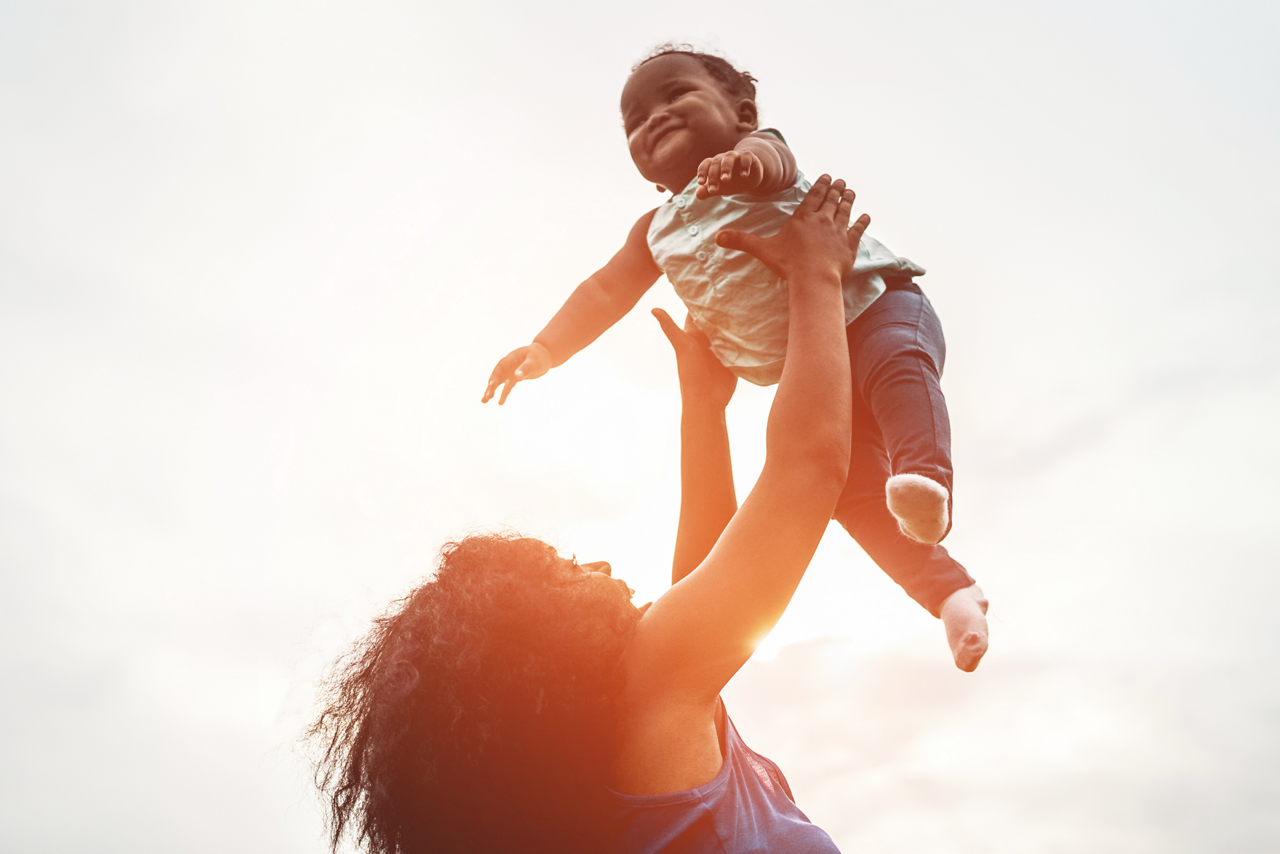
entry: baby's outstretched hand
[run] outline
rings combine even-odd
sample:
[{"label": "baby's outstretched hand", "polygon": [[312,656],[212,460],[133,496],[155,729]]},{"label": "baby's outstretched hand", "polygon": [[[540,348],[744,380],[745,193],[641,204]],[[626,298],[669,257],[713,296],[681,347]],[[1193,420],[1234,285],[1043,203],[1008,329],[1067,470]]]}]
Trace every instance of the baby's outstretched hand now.
[{"label": "baby's outstretched hand", "polygon": [[748,150],[731,150],[702,161],[698,169],[696,197],[701,200],[717,195],[729,195],[750,192],[760,186],[764,178],[764,165],[756,154]]},{"label": "baby's outstretched hand", "polygon": [[520,381],[540,377],[553,367],[551,353],[542,345],[536,342],[530,345],[518,348],[499,361],[492,372],[481,402],[486,403],[493,397],[498,386],[503,386],[498,405],[503,405],[513,387]]}]

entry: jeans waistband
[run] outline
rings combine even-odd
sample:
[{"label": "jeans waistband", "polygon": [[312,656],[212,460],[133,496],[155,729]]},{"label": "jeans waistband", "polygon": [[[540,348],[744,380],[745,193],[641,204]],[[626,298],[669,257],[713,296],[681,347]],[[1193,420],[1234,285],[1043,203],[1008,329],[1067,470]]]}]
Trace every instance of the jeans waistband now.
[{"label": "jeans waistband", "polygon": [[922,294],[921,288],[909,277],[901,277],[897,278],[885,278],[886,291],[906,291],[918,294]]}]

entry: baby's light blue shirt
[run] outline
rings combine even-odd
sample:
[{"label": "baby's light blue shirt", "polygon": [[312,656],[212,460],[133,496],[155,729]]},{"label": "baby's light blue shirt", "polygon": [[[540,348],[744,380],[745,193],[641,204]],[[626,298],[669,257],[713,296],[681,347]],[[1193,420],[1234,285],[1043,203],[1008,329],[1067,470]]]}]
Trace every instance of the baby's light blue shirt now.
[{"label": "baby's light blue shirt", "polygon": [[[767,237],[777,233],[802,201],[810,185],[798,171],[794,185],[766,198],[745,194],[696,199],[697,179],[657,209],[647,235],[654,262],[662,269],[701,330],[708,336],[713,353],[738,376],[759,385],[772,385],[780,380],[786,349],[789,301],[786,282],[748,253],[720,248],[715,242],[715,234],[724,227]],[[876,240],[863,235],[853,270],[843,281],[846,324],[852,321],[885,291],[885,279],[923,276],[925,270],[907,259],[896,256]]]}]

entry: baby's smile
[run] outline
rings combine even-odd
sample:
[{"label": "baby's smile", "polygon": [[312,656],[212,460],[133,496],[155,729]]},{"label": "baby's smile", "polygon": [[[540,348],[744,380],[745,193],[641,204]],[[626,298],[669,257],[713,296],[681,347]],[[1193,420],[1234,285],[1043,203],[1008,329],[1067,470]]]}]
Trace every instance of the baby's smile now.
[{"label": "baby's smile", "polygon": [[646,62],[633,73],[622,93],[621,108],[630,151],[636,166],[645,178],[668,188],[682,187],[695,177],[699,164],[706,158],[731,149],[748,132],[741,127],[735,101],[697,60],[682,55],[666,55]]}]

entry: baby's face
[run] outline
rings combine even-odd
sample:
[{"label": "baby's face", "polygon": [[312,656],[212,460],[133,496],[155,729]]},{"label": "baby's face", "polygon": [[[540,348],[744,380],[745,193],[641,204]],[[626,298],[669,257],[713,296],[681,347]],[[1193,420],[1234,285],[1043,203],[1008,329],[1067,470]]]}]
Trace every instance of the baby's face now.
[{"label": "baby's face", "polygon": [[699,164],[705,159],[733,149],[739,141],[756,128],[754,103],[746,99],[734,100],[694,57],[670,53],[642,64],[628,80],[622,93],[621,108],[631,156],[640,173],[648,180],[676,192],[682,190],[696,175]]}]

